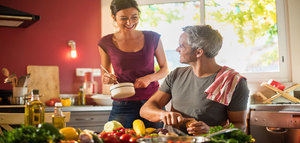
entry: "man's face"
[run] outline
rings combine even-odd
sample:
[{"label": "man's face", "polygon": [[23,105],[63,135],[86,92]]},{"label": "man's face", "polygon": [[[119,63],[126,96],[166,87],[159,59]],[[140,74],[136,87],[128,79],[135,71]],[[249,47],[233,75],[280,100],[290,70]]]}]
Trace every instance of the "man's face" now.
[{"label": "man's face", "polygon": [[180,63],[188,64],[192,62],[195,62],[197,58],[196,57],[196,50],[194,50],[189,46],[187,42],[188,36],[184,31],[183,35],[182,33],[179,39],[179,46],[176,50],[178,53],[179,51],[180,57]]}]

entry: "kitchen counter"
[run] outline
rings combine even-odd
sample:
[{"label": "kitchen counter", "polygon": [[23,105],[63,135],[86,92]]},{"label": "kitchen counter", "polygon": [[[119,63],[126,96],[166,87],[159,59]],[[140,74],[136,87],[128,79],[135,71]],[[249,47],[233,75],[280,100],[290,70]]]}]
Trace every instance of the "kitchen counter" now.
[{"label": "kitchen counter", "polygon": [[[112,107],[113,106],[97,106],[87,105],[85,106],[75,106],[63,107],[63,111],[66,112],[82,112],[99,111],[111,111]],[[24,105],[0,105],[0,112],[15,112],[19,113],[24,112]],[[54,112],[54,107],[50,107],[46,106],[45,111],[46,112]]]},{"label": "kitchen counter", "polygon": [[[83,130],[83,129],[87,129],[97,131],[102,131],[105,124],[108,120],[110,112],[112,108],[112,106],[97,106],[87,105],[85,106],[75,106],[63,107],[63,111],[66,112],[70,112],[70,121],[65,124],[70,127],[79,128]],[[24,105],[0,105],[0,113],[24,113]],[[47,107],[46,105],[45,112],[52,113],[54,112],[54,107]]]},{"label": "kitchen counter", "polygon": [[250,107],[251,110],[260,111],[274,111],[287,112],[291,111],[296,112],[300,112],[300,104],[251,104]]},{"label": "kitchen counter", "polygon": [[300,138],[298,138],[300,135],[300,104],[253,104],[250,106],[249,117],[249,122],[248,120],[250,134],[255,138],[256,142],[260,143],[300,143]]}]

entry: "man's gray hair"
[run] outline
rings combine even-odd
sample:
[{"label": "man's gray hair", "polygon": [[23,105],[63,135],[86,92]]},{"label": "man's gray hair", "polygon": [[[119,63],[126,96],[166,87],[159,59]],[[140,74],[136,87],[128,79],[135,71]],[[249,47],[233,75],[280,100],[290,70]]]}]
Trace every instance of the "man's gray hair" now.
[{"label": "man's gray hair", "polygon": [[197,49],[203,49],[205,55],[209,58],[214,58],[218,53],[222,46],[222,43],[223,39],[220,33],[216,30],[212,29],[213,28],[209,25],[196,25],[194,26],[187,26],[183,28],[183,30],[188,36],[188,43],[194,50]]}]

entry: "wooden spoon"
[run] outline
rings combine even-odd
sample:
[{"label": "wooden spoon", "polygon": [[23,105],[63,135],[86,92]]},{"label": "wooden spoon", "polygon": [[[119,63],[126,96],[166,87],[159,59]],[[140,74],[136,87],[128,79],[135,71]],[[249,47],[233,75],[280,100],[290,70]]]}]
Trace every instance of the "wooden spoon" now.
[{"label": "wooden spoon", "polygon": [[6,68],[2,68],[2,72],[4,76],[9,77],[9,70]]}]

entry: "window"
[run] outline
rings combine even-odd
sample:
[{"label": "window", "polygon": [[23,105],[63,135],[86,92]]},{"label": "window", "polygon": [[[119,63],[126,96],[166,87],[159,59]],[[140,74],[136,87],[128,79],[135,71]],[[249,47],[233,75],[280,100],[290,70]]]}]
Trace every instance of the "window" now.
[{"label": "window", "polygon": [[179,36],[182,32],[181,28],[188,25],[204,24],[208,24],[219,31],[223,37],[223,45],[221,50],[216,58],[217,62],[222,65],[226,65],[235,69],[247,77],[249,81],[255,81],[259,80],[264,81],[270,79],[281,81],[289,81],[288,66],[289,60],[287,57],[286,34],[285,29],[284,0],[233,0],[229,1],[219,0],[161,0],[157,1],[143,0],[138,0],[141,12],[141,19],[138,30],[152,30],[161,34],[163,44],[171,71],[180,66],[188,66],[179,63],[179,54],[174,50],[177,48]]}]

